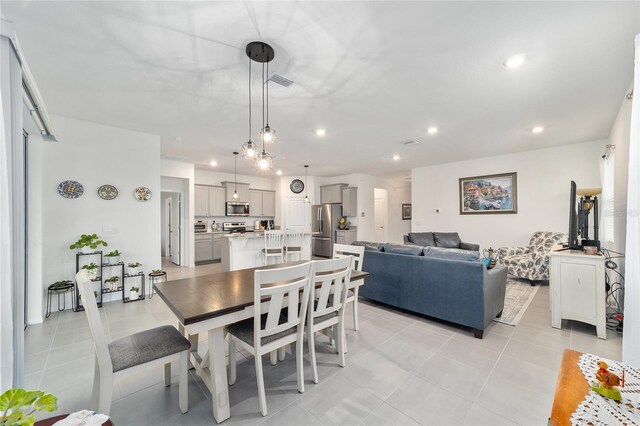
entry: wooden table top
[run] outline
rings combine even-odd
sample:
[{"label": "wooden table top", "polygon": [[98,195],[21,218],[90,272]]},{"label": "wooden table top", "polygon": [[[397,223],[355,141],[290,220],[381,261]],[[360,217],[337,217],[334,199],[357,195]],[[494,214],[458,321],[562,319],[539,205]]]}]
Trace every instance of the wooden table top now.
[{"label": "wooden table top", "polygon": [[[155,290],[177,317],[183,325],[188,325],[243,309],[254,304],[254,271],[262,269],[272,269],[285,266],[292,266],[306,262],[298,262],[287,263],[213,274],[169,281],[154,284]],[[351,282],[366,278],[369,274],[368,272],[354,270],[351,274]]]},{"label": "wooden table top", "polygon": [[565,349],[563,355],[561,367],[558,377],[554,399],[551,414],[549,421],[550,426],[567,426],[571,424],[570,419],[572,415],[588,393],[590,389],[589,385],[583,374],[578,366],[578,362],[582,353],[569,349]]}]

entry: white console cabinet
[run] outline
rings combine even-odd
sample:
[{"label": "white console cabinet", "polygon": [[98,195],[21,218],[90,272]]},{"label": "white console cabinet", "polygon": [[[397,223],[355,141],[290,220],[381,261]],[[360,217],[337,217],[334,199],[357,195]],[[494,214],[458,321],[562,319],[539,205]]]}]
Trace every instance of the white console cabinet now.
[{"label": "white console cabinet", "polygon": [[552,327],[560,329],[562,319],[576,320],[596,326],[598,338],[606,339],[606,306],[604,257],[600,255],[586,255],[576,250],[550,252],[550,295]]}]

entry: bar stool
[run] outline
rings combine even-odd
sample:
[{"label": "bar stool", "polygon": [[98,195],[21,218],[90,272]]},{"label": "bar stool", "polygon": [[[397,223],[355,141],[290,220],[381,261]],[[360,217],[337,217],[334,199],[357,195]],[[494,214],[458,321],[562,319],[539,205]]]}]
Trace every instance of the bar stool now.
[{"label": "bar stool", "polygon": [[286,231],[285,238],[285,245],[284,249],[285,253],[285,262],[288,262],[290,257],[297,257],[297,261],[302,261],[302,251],[303,233],[298,231]]},{"label": "bar stool", "polygon": [[[58,311],[64,311],[66,308],[66,293],[71,291],[75,288],[75,284],[71,281],[67,280],[63,280],[50,285],[48,288],[48,299],[47,304],[46,319],[51,315],[51,299],[53,294],[57,294],[58,300]],[[60,299],[62,295],[62,309],[60,309]],[[71,300],[72,302],[72,309],[73,307],[73,292],[72,294]]]},{"label": "bar stool", "polygon": [[166,282],[167,280],[167,273],[164,271],[160,270],[158,271],[150,272],[148,275],[150,285],[149,298],[150,299],[152,298],[154,293],[155,293],[153,287],[154,284],[160,282]]}]

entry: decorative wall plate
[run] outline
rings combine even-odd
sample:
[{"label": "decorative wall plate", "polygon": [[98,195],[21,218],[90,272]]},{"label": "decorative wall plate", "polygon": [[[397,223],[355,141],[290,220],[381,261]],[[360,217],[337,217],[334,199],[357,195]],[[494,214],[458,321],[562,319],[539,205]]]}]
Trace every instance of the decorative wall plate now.
[{"label": "decorative wall plate", "polygon": [[83,195],[84,191],[83,185],[76,181],[71,180],[67,180],[62,182],[58,186],[58,193],[63,197],[71,199],[76,199]]},{"label": "decorative wall plate", "polygon": [[148,188],[144,187],[139,187],[135,189],[134,194],[135,198],[139,201],[146,201],[150,199],[151,197],[151,192]]},{"label": "decorative wall plate", "polygon": [[300,194],[304,189],[304,184],[301,180],[297,179],[295,179],[291,182],[290,187],[291,191],[296,194]]},{"label": "decorative wall plate", "polygon": [[98,188],[98,194],[102,199],[107,200],[111,200],[115,199],[118,195],[118,191],[116,187],[112,185],[103,185]]}]

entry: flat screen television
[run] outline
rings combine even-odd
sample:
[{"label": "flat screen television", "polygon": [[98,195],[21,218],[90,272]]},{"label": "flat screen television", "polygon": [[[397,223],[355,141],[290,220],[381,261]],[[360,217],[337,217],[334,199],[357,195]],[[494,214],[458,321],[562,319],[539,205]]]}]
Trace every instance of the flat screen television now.
[{"label": "flat screen television", "polygon": [[568,243],[566,247],[568,249],[574,249],[579,250],[581,249],[580,245],[578,241],[578,222],[577,201],[576,199],[577,195],[577,187],[575,182],[571,181],[570,197],[569,208],[569,222]]}]

